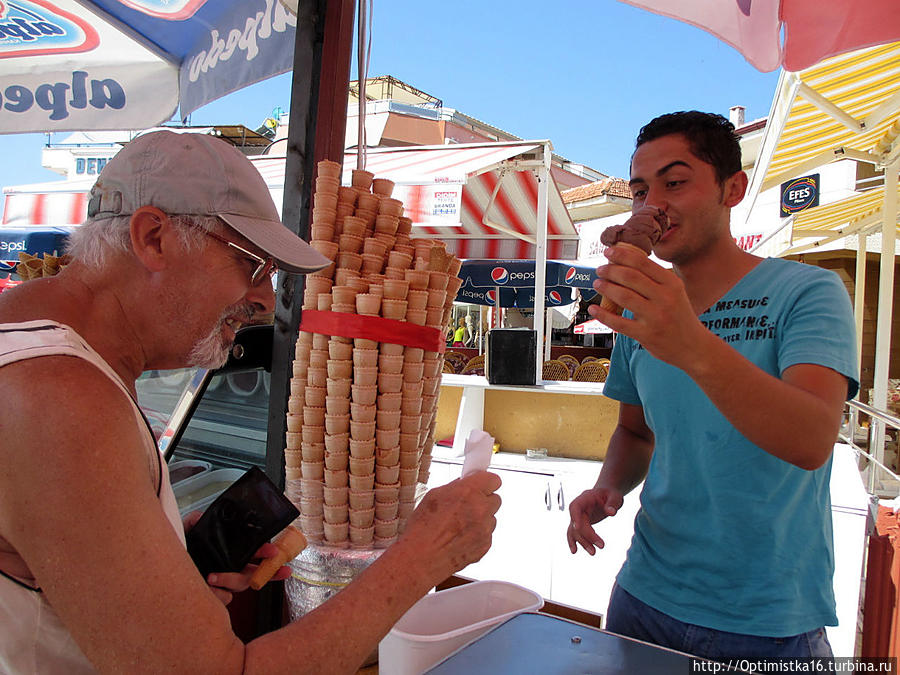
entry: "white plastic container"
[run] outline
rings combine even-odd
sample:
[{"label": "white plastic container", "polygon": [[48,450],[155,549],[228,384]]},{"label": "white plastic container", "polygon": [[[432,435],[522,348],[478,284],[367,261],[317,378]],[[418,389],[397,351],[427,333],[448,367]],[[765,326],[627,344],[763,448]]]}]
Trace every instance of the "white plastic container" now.
[{"label": "white plastic container", "polygon": [[218,469],[210,471],[206,471],[187,478],[173,486],[173,490],[181,517],[195,510],[203,510],[220,494],[246,472],[240,469]]},{"label": "white plastic container", "polygon": [[193,477],[201,473],[212,470],[212,464],[206,461],[190,459],[173,461],[168,465],[168,469],[170,478],[170,483],[174,486],[183,481]]},{"label": "white plastic container", "polygon": [[458,649],[475,640],[494,626],[519,613],[538,610],[544,605],[541,596],[528,589],[508,582],[488,580],[474,582],[426,595],[405,613],[379,645],[379,674],[384,675],[419,675]]}]

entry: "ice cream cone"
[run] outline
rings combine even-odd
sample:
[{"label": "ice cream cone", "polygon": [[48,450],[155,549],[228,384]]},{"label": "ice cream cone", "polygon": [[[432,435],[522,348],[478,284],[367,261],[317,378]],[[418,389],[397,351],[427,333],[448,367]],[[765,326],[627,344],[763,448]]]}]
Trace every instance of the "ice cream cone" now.
[{"label": "ice cream cone", "polygon": [[377,393],[377,386],[373,385],[358,385],[354,384],[351,388],[352,396],[352,403],[357,403],[363,405],[373,405],[376,403]]},{"label": "ice cream cone", "polygon": [[384,288],[384,299],[390,299],[405,300],[409,290],[409,282],[404,279],[386,279],[383,286]]},{"label": "ice cream cone", "polygon": [[377,409],[375,405],[366,405],[355,403],[351,403],[350,407],[351,413],[351,419],[361,422],[370,422],[375,420],[376,413]]},{"label": "ice cream cone", "polygon": [[410,414],[401,414],[400,421],[400,429],[401,433],[411,433],[418,434],[420,427],[420,413]]},{"label": "ice cream cone", "polygon": [[326,379],[326,405],[328,396],[346,398],[350,395],[352,383],[352,379],[346,378],[348,379]]},{"label": "ice cream cone", "polygon": [[349,545],[349,521],[336,524],[325,522],[324,527],[325,541],[330,545],[334,546]]},{"label": "ice cream cone", "polygon": [[388,343],[381,343],[379,349],[380,356],[398,356],[403,357],[405,348],[404,345]]},{"label": "ice cream cone", "polygon": [[351,544],[351,548],[358,549],[370,549],[374,547],[374,526],[366,528],[357,528],[351,524],[349,528],[349,536]]},{"label": "ice cream cone", "polygon": [[401,470],[410,469],[418,469],[419,459],[419,454],[418,450],[403,452],[402,450],[399,454],[399,462]]},{"label": "ice cream cone", "polygon": [[376,416],[376,430],[399,430],[401,411],[399,410],[378,410]]},{"label": "ice cream cone", "polygon": [[403,355],[391,355],[381,354],[378,359],[379,370],[381,373],[400,374],[402,371],[404,360]]},{"label": "ice cream cone", "polygon": [[405,487],[414,486],[417,481],[419,469],[417,465],[416,467],[406,468],[407,469],[401,468],[399,472],[399,478],[401,485],[401,490]]},{"label": "ice cream cone", "polygon": [[373,473],[366,476],[361,476],[350,474],[348,478],[350,490],[352,491],[363,492],[372,491],[374,487],[375,479],[374,471]]},{"label": "ice cream cone", "polygon": [[324,443],[306,443],[304,442],[301,447],[301,460],[305,462],[324,462],[325,448]]},{"label": "ice cream cone", "polygon": [[303,444],[324,443],[324,422],[322,425],[316,426],[305,425],[301,432],[301,439]]},{"label": "ice cream cone", "polygon": [[399,505],[399,501],[381,502],[376,502],[374,509],[374,517],[381,521],[390,521],[394,520],[398,517]]},{"label": "ice cream cone", "polygon": [[325,487],[323,492],[324,498],[324,504],[332,506],[348,505],[348,501],[349,487],[336,487],[338,488]]},{"label": "ice cream cone", "polygon": [[387,484],[376,482],[374,487],[375,493],[375,499],[376,503],[381,502],[387,502],[398,501],[399,497],[399,491],[400,485],[398,480],[395,483]]},{"label": "ice cream cone", "polygon": [[321,480],[324,475],[324,461],[320,462],[302,462],[301,468],[302,470],[302,477],[306,479]]},{"label": "ice cream cone", "polygon": [[363,441],[375,439],[376,429],[376,422],[361,422],[350,419],[350,429],[351,439]]},{"label": "ice cream cone", "polygon": [[351,455],[348,460],[349,464],[349,470],[352,475],[365,476],[373,473],[375,469],[375,456],[365,457],[354,457]]},{"label": "ice cream cone", "polygon": [[374,492],[370,491],[359,492],[351,489],[348,494],[348,501],[351,510],[357,510],[362,511],[373,508],[375,503]]},{"label": "ice cream cone", "polygon": [[[623,308],[605,296],[603,296],[600,303],[600,308],[618,315],[622,315]],[[645,256],[649,257],[649,254],[641,248],[632,244],[625,242],[619,242],[614,245],[623,249],[630,249],[639,252]]]},{"label": "ice cream cone", "polygon": [[324,407],[318,407],[308,406],[304,408],[303,415],[303,423],[304,427],[308,426],[310,427],[323,426],[326,412]]},{"label": "ice cream cone", "polygon": [[382,178],[374,178],[371,186],[373,193],[385,196],[390,197],[394,188],[394,182],[390,180]]},{"label": "ice cream cone", "polygon": [[399,415],[398,417],[397,427],[390,429],[376,429],[375,434],[376,444],[376,448],[391,448],[398,446],[400,437],[399,422]]},{"label": "ice cream cone", "polygon": [[376,512],[374,505],[372,508],[359,510],[351,509],[349,512],[350,523],[352,527],[361,528],[369,528],[373,526]]},{"label": "ice cream cone", "polygon": [[378,381],[379,374],[376,366],[370,367],[356,367],[353,371],[353,380],[355,385],[375,385]]},{"label": "ice cream cone", "polygon": [[[324,458],[325,469],[327,470],[338,471],[347,470],[349,454],[347,451],[339,452],[330,452],[326,450]],[[326,444],[329,437],[326,435]]]}]

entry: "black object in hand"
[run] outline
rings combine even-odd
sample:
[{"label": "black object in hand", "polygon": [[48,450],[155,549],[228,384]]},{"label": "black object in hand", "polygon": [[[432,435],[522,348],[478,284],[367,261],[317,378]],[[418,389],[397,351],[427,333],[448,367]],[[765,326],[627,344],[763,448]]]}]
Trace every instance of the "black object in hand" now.
[{"label": "black object in hand", "polygon": [[258,467],[253,467],[220,495],[206,510],[194,527],[186,534],[187,548],[189,554],[204,577],[213,572],[239,572],[248,564],[257,550],[299,516],[299,511]]}]

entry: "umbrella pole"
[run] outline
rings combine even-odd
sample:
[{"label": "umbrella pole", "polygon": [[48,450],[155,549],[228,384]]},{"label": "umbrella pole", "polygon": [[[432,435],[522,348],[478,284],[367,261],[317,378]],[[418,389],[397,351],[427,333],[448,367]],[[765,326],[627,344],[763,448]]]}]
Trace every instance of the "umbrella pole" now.
[{"label": "umbrella pole", "polygon": [[[543,368],[543,342],[545,338],[544,323],[546,276],[546,265],[547,257],[546,252],[548,205],[548,195],[550,176],[550,167],[551,155],[548,144],[544,143],[542,147],[541,165],[537,172],[538,192],[536,220],[535,265],[535,278],[534,327],[536,331],[536,338],[537,348],[534,356],[536,361],[536,383],[543,383],[541,375]],[[549,352],[550,341],[548,336],[546,348]]]},{"label": "umbrella pole", "polygon": [[[900,159],[896,159],[884,168],[884,200],[882,212],[882,239],[876,336],[875,367],[872,406],[882,410],[887,410],[887,389],[890,360],[890,344],[892,315],[897,219],[897,184]],[[874,450],[873,454],[878,462],[884,463],[885,432],[884,423],[873,419],[872,423],[875,427]],[[870,476],[870,483],[873,479],[874,472]]]}]

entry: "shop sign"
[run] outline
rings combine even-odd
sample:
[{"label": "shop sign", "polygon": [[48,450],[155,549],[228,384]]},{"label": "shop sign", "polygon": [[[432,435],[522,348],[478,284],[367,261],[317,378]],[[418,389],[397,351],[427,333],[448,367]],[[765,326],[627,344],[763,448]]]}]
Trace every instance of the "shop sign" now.
[{"label": "shop sign", "polygon": [[820,183],[820,173],[794,179],[781,184],[780,214],[782,218],[787,217],[806,209],[814,207],[819,205]]},{"label": "shop sign", "polygon": [[75,174],[80,176],[87,175],[98,175],[109,160],[109,157],[75,157]]}]

